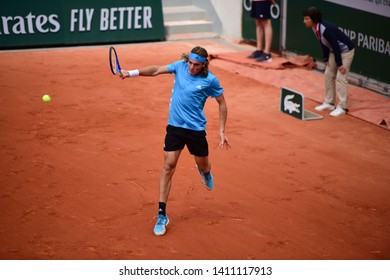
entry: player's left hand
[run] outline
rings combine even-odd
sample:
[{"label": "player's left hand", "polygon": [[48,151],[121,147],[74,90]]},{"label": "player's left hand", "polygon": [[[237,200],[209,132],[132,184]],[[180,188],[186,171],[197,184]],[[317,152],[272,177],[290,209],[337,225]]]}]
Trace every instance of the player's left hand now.
[{"label": "player's left hand", "polygon": [[220,133],[220,142],[218,147],[221,149],[226,148],[226,149],[230,149],[231,147],[229,143],[228,137],[224,134],[226,133]]}]

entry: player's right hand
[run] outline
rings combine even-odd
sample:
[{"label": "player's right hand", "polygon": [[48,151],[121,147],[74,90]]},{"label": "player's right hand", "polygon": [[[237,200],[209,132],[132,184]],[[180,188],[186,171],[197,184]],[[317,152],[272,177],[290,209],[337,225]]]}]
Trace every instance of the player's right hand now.
[{"label": "player's right hand", "polygon": [[123,79],[124,79],[130,76],[128,72],[129,71],[123,70],[122,69],[119,73],[119,77]]}]

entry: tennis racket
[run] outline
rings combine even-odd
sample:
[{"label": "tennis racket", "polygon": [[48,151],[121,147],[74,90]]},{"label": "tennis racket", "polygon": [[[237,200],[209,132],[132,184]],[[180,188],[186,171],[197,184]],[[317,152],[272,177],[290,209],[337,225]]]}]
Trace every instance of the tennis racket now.
[{"label": "tennis racket", "polygon": [[121,68],[120,66],[118,57],[116,51],[114,47],[110,47],[109,52],[109,60],[111,72],[115,75],[119,74],[121,72]]}]

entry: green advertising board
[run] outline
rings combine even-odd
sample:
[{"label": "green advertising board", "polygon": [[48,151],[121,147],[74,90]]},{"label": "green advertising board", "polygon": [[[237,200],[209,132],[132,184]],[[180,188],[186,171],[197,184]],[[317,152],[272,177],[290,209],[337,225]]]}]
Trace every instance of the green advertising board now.
[{"label": "green advertising board", "polygon": [[161,0],[110,0],[84,0],[80,1],[72,0],[60,0],[56,1],[42,0],[33,1],[21,0],[17,2],[3,1],[0,5],[0,49],[6,49],[45,46],[77,45],[103,43],[120,42],[155,41],[165,39]]}]

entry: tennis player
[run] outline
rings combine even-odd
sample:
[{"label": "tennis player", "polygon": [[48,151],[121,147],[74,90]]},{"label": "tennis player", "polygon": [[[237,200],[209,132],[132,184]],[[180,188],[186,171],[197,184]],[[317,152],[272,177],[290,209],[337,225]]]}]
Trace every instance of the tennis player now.
[{"label": "tennis player", "polygon": [[181,59],[165,66],[148,66],[143,68],[132,70],[122,70],[119,76],[123,79],[130,77],[145,76],[156,76],[162,74],[175,74],[175,77],[170,104],[169,114],[164,146],[164,161],[162,173],[160,181],[159,200],[157,220],[154,230],[155,236],[161,236],[165,234],[169,220],[166,209],[167,202],[171,187],[173,175],[175,171],[182,150],[186,146],[195,159],[196,167],[201,175],[202,181],[208,190],[214,189],[214,180],[210,170],[211,166],[208,156],[209,155],[208,144],[206,137],[206,120],[204,112],[204,105],[208,97],[215,98],[219,106],[219,135],[220,137],[219,148],[231,148],[228,139],[225,133],[225,127],[227,119],[227,105],[223,94],[224,90],[221,86],[218,78],[209,71],[208,53],[204,48],[197,46],[192,49],[190,53],[186,53],[182,55]]}]

